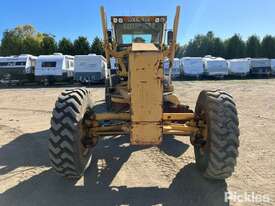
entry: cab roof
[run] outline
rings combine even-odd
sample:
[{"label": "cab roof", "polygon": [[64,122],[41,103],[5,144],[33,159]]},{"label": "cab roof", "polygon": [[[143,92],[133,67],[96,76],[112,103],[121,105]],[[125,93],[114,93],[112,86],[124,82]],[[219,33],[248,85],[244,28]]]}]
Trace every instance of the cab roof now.
[{"label": "cab roof", "polygon": [[112,23],[166,23],[167,21],[167,16],[112,16],[111,19]]}]

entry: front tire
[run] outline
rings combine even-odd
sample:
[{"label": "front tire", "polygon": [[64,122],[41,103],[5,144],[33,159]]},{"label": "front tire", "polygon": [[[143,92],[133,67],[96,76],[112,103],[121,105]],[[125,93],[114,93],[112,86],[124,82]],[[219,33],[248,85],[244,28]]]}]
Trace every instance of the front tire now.
[{"label": "front tire", "polygon": [[196,118],[203,120],[206,126],[205,136],[198,137],[205,140],[204,144],[195,144],[194,149],[196,161],[196,164],[205,177],[212,179],[224,179],[231,176],[235,167],[238,154],[239,140],[239,130],[238,126],[239,124],[236,107],[232,97],[224,91],[216,90],[218,91],[202,91],[198,98],[195,110]]},{"label": "front tire", "polygon": [[50,135],[49,142],[49,156],[53,167],[57,173],[61,175],[66,177],[77,178],[83,175],[84,172],[89,165],[91,160],[91,149],[83,146],[82,141],[83,133],[81,129],[81,122],[85,113],[92,108],[92,104],[89,96],[90,94],[88,90],[84,89],[74,89],[70,90],[66,90],[61,94],[56,102],[51,121]]}]

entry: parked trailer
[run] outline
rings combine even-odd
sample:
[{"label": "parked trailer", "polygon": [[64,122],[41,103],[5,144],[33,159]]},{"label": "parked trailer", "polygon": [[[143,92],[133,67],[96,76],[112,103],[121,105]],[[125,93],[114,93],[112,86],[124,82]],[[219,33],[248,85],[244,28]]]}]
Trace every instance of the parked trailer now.
[{"label": "parked trailer", "polygon": [[272,75],[275,75],[275,59],[271,59],[271,63]]},{"label": "parked trailer", "polygon": [[115,58],[113,57],[110,58],[110,64],[111,68],[110,72],[111,70],[111,74],[116,74],[118,67],[118,65]]},{"label": "parked trailer", "polygon": [[184,57],[181,59],[181,63],[183,70],[183,75],[187,77],[195,77],[197,78],[203,75],[204,69],[203,63],[203,59],[200,57]]},{"label": "parked trailer", "polygon": [[220,57],[217,57],[207,56],[203,58],[204,66],[204,72],[206,76],[221,77],[227,76],[229,74],[228,65],[227,61],[224,59]]},{"label": "parked trailer", "polygon": [[248,75],[250,71],[250,58],[245,58],[243,59],[234,59],[228,60],[228,62],[229,74],[233,76],[243,76],[241,77]]},{"label": "parked trailer", "polygon": [[63,55],[59,53],[56,53],[52,55],[40,55],[37,59],[37,61],[35,69],[35,80],[46,85],[57,82],[71,81],[73,80],[74,66],[74,57],[69,55]]},{"label": "parked trailer", "polygon": [[163,63],[163,68],[165,76],[168,76],[169,74],[169,59],[168,58],[164,58]]},{"label": "parked trailer", "polygon": [[103,56],[94,54],[90,54],[88,55],[76,55],[74,61],[75,61],[74,74],[74,80],[78,82],[85,83],[97,83],[104,82],[106,74],[105,73],[107,70],[107,65],[106,60]]},{"label": "parked trailer", "polygon": [[183,72],[182,73],[182,68],[180,59],[178,58],[174,58],[173,67],[172,74],[172,78],[175,79],[179,79],[181,76]]},{"label": "parked trailer", "polygon": [[37,57],[31,55],[25,54],[21,54],[23,55],[16,56],[0,57],[0,82],[3,84],[22,84],[24,83],[33,81],[34,77],[34,70]]},{"label": "parked trailer", "polygon": [[[172,79],[178,79],[180,78],[182,74],[182,70],[181,63],[180,59],[176,58],[174,58],[173,65],[173,67],[171,75]],[[165,58],[163,64],[164,73],[167,77],[169,74],[169,59]]]},{"label": "parked trailer", "polygon": [[254,58],[256,59],[251,59],[251,63],[250,72],[251,75],[259,77],[260,76],[270,76],[271,74],[271,63],[270,59],[264,58],[257,58],[259,59]]}]

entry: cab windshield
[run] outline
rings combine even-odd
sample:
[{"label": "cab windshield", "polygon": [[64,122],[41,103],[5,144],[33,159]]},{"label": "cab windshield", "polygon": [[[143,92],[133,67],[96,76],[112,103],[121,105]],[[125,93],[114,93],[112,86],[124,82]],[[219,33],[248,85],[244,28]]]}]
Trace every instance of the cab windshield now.
[{"label": "cab windshield", "polygon": [[115,32],[117,43],[120,45],[127,45],[133,43],[152,43],[160,45],[162,43],[163,27],[163,23],[143,23],[137,22],[139,23],[121,23],[115,24]]}]

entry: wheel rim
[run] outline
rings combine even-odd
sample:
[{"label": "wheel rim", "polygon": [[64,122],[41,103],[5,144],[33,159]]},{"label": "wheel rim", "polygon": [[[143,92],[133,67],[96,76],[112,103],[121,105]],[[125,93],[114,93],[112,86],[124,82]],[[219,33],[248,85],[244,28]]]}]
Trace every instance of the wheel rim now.
[{"label": "wheel rim", "polygon": [[79,123],[78,128],[80,132],[79,143],[79,147],[81,156],[85,158],[85,157],[89,155],[89,152],[90,148],[86,147],[83,142],[84,137],[85,139],[85,135],[87,132],[87,128],[85,128],[83,124],[83,120],[81,120],[80,125]]},{"label": "wheel rim", "polygon": [[86,117],[85,119],[85,114],[89,113],[90,112],[90,108],[86,108],[86,110],[83,117],[78,126],[80,133],[79,131],[80,139],[79,137],[80,141],[80,149],[79,147],[81,155],[85,158],[90,155],[91,147],[87,147],[84,142],[85,142],[85,138],[89,137],[89,131],[91,128],[86,126],[85,121]]}]

